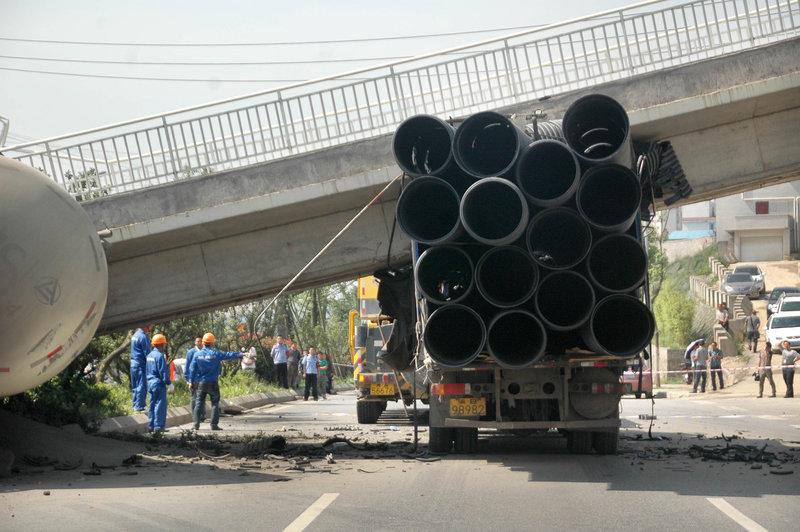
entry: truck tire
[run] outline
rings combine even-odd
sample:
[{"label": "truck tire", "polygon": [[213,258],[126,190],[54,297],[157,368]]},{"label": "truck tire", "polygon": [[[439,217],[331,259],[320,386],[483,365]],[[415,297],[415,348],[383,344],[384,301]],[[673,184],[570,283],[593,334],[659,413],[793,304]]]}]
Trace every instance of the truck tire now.
[{"label": "truck tire", "polygon": [[567,434],[567,448],[571,454],[587,454],[591,452],[593,441],[593,433],[588,431],[569,431]]},{"label": "truck tire", "polygon": [[375,424],[380,416],[381,412],[381,403],[369,401],[359,401],[356,403],[357,409],[357,419],[359,424]]},{"label": "truck tire", "polygon": [[477,452],[478,444],[478,433],[477,428],[458,428],[454,430],[454,452],[460,454],[471,454]]},{"label": "truck tire", "polygon": [[451,449],[453,438],[453,433],[452,429],[441,427],[429,427],[429,451],[435,453],[449,453]]},{"label": "truck tire", "polygon": [[618,428],[611,432],[594,432],[592,439],[592,445],[597,453],[606,455],[611,454],[617,454],[619,429]]}]

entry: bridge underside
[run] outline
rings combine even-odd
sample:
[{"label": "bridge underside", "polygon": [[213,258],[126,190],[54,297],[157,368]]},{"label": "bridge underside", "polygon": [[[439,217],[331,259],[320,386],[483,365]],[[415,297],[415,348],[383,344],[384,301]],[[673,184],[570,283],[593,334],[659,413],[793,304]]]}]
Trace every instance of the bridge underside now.
[{"label": "bridge underside", "polygon": [[[112,229],[106,252],[109,268],[109,301],[99,329],[108,330],[163,320],[275,294],[368,202],[400,172],[393,160],[389,135],[256,166],[90,201],[83,204],[98,229]],[[684,203],[700,201],[800,178],[800,40],[794,40],[667,71],[660,71],[535,102],[525,102],[500,111],[522,117],[539,108],[553,118],[560,118],[572,101],[588,92],[601,92],[615,98],[628,110],[634,141],[671,141],[694,192]],[[410,242],[397,230],[392,234],[395,201],[400,189],[397,182],[296,282],[294,290],[353,278],[385,265],[389,254],[394,264],[410,259]]]}]

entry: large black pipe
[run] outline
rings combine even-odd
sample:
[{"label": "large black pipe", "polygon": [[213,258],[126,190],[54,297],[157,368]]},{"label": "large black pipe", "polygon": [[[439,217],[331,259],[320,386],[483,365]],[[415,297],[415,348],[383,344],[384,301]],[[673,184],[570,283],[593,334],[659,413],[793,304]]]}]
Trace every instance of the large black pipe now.
[{"label": "large black pipe", "polygon": [[639,300],[632,296],[621,294],[612,294],[599,301],[592,312],[591,318],[581,330],[581,334],[588,347],[595,351],[617,357],[626,358],[634,356],[641,352],[650,342],[655,330],[655,320],[651,311]]},{"label": "large black pipe", "polygon": [[580,166],[576,157],[572,150],[565,143],[555,140],[538,140],[528,146],[520,157],[516,170],[516,180],[519,187],[532,204],[543,207],[553,207],[563,204],[571,198],[577,189],[581,173]]},{"label": "large black pipe", "polygon": [[513,369],[526,367],[538,361],[544,355],[547,342],[547,334],[542,324],[532,313],[521,310],[509,310],[498,314],[491,322],[488,328],[487,347],[491,355],[498,364],[504,367]]},{"label": "large black pipe", "polygon": [[565,112],[562,122],[562,128],[566,143],[574,151],[584,167],[605,163],[616,163],[627,167],[632,165],[632,151],[629,120],[625,110],[615,99],[599,94],[591,94],[578,99]]},{"label": "large black pipe", "polygon": [[533,259],[541,266],[550,269],[559,270],[574,267],[584,259],[590,250],[592,239],[591,231],[585,220],[576,212],[565,207],[558,207],[542,211],[533,217],[527,229],[526,242],[529,251]]},{"label": "large black pipe", "polygon": [[453,142],[453,155],[456,162],[466,173],[477,178],[512,175],[517,159],[523,148],[531,142],[530,138],[507,118],[497,112],[481,112],[468,117],[456,130]]},{"label": "large black pipe", "polygon": [[464,229],[476,240],[487,245],[508,245],[522,236],[528,223],[529,212],[527,202],[519,188],[508,180],[496,177],[490,177],[478,181],[467,190],[462,197],[460,208],[460,216]]},{"label": "large black pipe", "polygon": [[623,231],[629,227],[638,213],[641,201],[642,190],[637,176],[628,168],[615,164],[608,164],[593,167],[586,171],[582,177],[576,195],[577,208],[591,226],[602,231]]},{"label": "large black pipe", "polygon": [[557,331],[564,331],[577,329],[587,322],[590,317],[595,304],[595,295],[592,286],[584,276],[572,270],[551,272],[542,279],[534,299],[535,306],[537,313],[547,327]]},{"label": "large black pipe", "polygon": [[644,282],[647,272],[647,255],[643,246],[633,236],[623,233],[614,233],[605,236],[594,242],[586,261],[588,276],[597,288],[604,292],[613,293],[629,292],[640,286]]},{"label": "large black pipe", "polygon": [[472,291],[474,284],[474,266],[472,260],[462,248],[452,245],[445,245],[428,248],[419,258],[414,271],[416,284],[425,299],[435,304],[455,303],[464,300]]},{"label": "large black pipe", "polygon": [[405,186],[397,202],[396,209],[396,217],[399,227],[410,239],[425,244],[438,244],[451,241],[461,233],[461,227],[459,214],[460,208],[460,199],[458,194],[452,186],[442,179],[430,176],[422,176],[414,179]]},{"label": "large black pipe", "polygon": [[445,367],[461,367],[468,364],[476,358],[482,350],[486,341],[486,327],[482,318],[472,309],[466,306],[458,304],[451,304],[440,307],[429,316],[423,332],[425,349],[433,360]]},{"label": "large black pipe", "polygon": [[538,268],[528,253],[523,249],[513,246],[493,247],[481,257],[476,266],[476,286],[481,296],[490,303],[501,308],[509,308],[522,304],[534,295],[538,281]]},{"label": "large black pipe", "polygon": [[450,167],[453,161],[452,152],[452,146],[455,130],[452,126],[440,119],[429,115],[416,115],[402,122],[395,132],[393,139],[393,151],[395,159],[399,167],[410,176],[433,175],[439,175]]}]

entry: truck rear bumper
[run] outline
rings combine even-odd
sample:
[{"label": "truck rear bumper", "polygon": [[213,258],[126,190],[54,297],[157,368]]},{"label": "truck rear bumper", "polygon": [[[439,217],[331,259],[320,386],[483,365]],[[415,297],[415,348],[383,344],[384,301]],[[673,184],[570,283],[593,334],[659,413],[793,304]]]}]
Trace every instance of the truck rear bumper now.
[{"label": "truck rear bumper", "polygon": [[454,428],[489,428],[501,430],[536,429],[548,429],[552,428],[559,429],[613,429],[621,426],[620,419],[579,420],[569,421],[550,421],[506,422],[484,421],[468,419],[446,418],[443,426]]}]

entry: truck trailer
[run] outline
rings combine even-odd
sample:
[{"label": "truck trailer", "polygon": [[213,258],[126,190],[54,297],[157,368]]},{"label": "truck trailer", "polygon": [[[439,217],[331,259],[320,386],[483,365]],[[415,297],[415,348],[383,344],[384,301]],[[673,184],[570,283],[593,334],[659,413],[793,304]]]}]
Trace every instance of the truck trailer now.
[{"label": "truck trailer", "polygon": [[647,256],[641,228],[651,217],[648,207],[654,188],[642,169],[644,157],[639,157],[636,172],[626,110],[612,98],[595,93],[576,99],[559,121],[546,121],[535,115],[531,124],[520,125],[498,112],[481,112],[466,118],[458,125],[425,114],[404,120],[393,135],[395,161],[410,179],[398,199],[396,217],[399,228],[413,241],[412,285],[399,289],[391,275],[381,275],[379,297],[385,288],[406,301],[381,312],[394,318],[391,334],[405,337],[395,342],[412,353],[388,358],[394,369],[420,375],[430,399],[429,448],[436,452],[475,452],[480,432],[507,431],[522,435],[537,431],[557,431],[565,436],[570,453],[616,453],[619,428],[619,403],[625,389],[620,379],[626,366],[646,354],[656,325],[648,304]]}]

